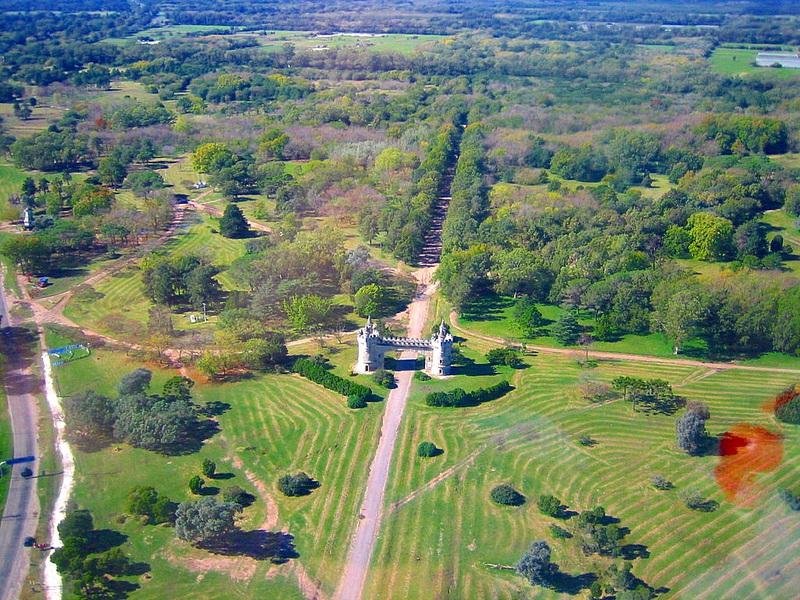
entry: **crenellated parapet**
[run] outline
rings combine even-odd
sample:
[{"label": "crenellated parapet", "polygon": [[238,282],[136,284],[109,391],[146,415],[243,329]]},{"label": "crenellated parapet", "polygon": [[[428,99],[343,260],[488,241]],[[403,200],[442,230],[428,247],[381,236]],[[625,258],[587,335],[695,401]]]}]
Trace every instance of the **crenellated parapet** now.
[{"label": "crenellated parapet", "polygon": [[429,374],[440,376],[449,374],[451,369],[452,350],[453,338],[442,322],[437,332],[429,339],[388,336],[381,336],[369,317],[366,324],[357,333],[358,359],[355,369],[357,373],[370,373],[382,368],[384,364],[385,353],[393,351],[415,351],[424,353],[426,358],[425,369]]}]

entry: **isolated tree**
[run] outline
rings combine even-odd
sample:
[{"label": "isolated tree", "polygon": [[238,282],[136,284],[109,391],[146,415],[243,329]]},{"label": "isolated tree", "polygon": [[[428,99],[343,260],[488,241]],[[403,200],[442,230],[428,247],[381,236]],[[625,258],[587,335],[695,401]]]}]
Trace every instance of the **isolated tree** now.
[{"label": "isolated tree", "polygon": [[183,502],[177,507],[175,522],[176,534],[179,539],[190,542],[195,545],[211,543],[237,530],[234,520],[236,513],[241,511],[241,506],[231,502],[219,502],[212,498],[206,497],[198,500]]},{"label": "isolated tree", "polygon": [[679,448],[690,454],[694,455],[700,453],[707,443],[708,435],[705,427],[705,423],[710,416],[708,409],[704,404],[697,402],[693,402],[688,404],[686,413],[679,418],[676,425],[677,433],[677,444]]},{"label": "isolated tree", "polygon": [[557,497],[550,495],[541,495],[537,501],[537,505],[540,511],[547,516],[555,517],[560,516],[562,503]]},{"label": "isolated tree", "polygon": [[145,486],[139,486],[132,489],[128,496],[127,503],[127,511],[132,514],[148,517],[148,522],[155,524],[171,522],[174,518],[175,504],[170,501],[168,497],[159,494],[153,487]]},{"label": "isolated tree", "polygon": [[286,474],[280,477],[278,481],[278,486],[281,492],[287,496],[300,496],[309,494],[317,485],[315,481],[304,472],[299,472],[295,474]]},{"label": "isolated tree", "polygon": [[232,203],[228,203],[219,222],[219,231],[225,237],[234,239],[247,237],[250,232],[249,224],[241,210],[238,206]]},{"label": "isolated tree", "polygon": [[528,297],[523,297],[516,301],[513,309],[512,316],[515,322],[522,332],[525,337],[531,338],[536,336],[539,330],[546,322],[538,308],[535,301]]},{"label": "isolated tree", "polygon": [[427,458],[436,456],[442,452],[434,443],[428,441],[424,441],[419,444],[417,451],[417,455],[420,457]]},{"label": "isolated tree", "polygon": [[209,478],[214,478],[216,471],[216,466],[215,462],[209,459],[203,459],[202,470],[204,475]]},{"label": "isolated tree", "polygon": [[506,484],[501,484],[491,489],[490,496],[495,503],[508,506],[519,506],[525,503],[525,496],[510,485]]},{"label": "isolated tree", "polygon": [[525,553],[515,567],[517,573],[523,577],[532,585],[539,585],[545,587],[551,583],[552,578],[558,570],[556,565],[551,562],[551,549],[545,540],[540,540],[533,543]]},{"label": "isolated tree", "polygon": [[245,506],[249,504],[253,501],[253,496],[238,486],[234,485],[224,489],[222,494],[225,501],[228,502],[235,503],[241,506]]},{"label": "isolated tree", "polygon": [[195,475],[189,481],[188,487],[193,494],[199,495],[203,489],[204,485],[204,481],[202,477]]},{"label": "isolated tree", "polygon": [[567,311],[561,317],[552,327],[552,332],[555,339],[560,343],[566,345],[572,345],[576,343],[580,337],[582,328],[578,322],[577,317],[574,311]]}]

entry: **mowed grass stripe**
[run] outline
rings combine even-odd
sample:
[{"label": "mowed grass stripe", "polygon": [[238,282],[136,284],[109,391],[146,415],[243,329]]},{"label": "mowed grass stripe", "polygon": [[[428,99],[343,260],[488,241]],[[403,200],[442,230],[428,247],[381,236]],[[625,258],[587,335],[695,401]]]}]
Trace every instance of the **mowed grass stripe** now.
[{"label": "mowed grass stripe", "polygon": [[[767,508],[745,509],[729,504],[718,490],[714,475],[717,457],[687,457],[675,448],[675,415],[635,413],[629,403],[621,401],[590,407],[571,392],[587,374],[562,357],[538,356],[522,375],[516,391],[502,399],[473,409],[435,410],[411,402],[407,418],[413,421],[415,439],[435,433],[450,460],[437,463],[440,470],[506,431],[508,439],[485,450],[463,474],[463,483],[456,488],[457,474],[388,516],[378,550],[369,589],[376,598],[423,598],[423,590],[439,590],[443,569],[460,572],[456,591],[450,597],[511,597],[527,590],[522,580],[484,568],[482,562],[511,563],[533,539],[549,539],[555,558],[567,573],[584,572],[595,559],[583,557],[573,544],[551,540],[546,526],[553,521],[538,514],[534,501],[539,493],[553,493],[578,511],[601,504],[631,530],[625,542],[646,544],[652,557],[636,561],[635,572],[653,585],[671,587],[670,596],[682,597],[693,581],[705,573],[705,589],[724,590],[760,598],[759,586],[748,587],[747,578],[757,578],[779,560],[790,561],[798,531],[790,533],[771,553],[765,548],[740,584],[726,580],[730,576],[720,567],[782,511],[773,494],[763,499]],[[608,382],[620,375],[667,379],[674,385],[686,381],[677,391],[689,399],[708,402],[712,416],[707,428],[716,435],[737,422],[751,422],[779,430],[780,426],[760,407],[777,391],[792,381],[793,377],[733,370],[714,373],[683,366],[601,362],[587,377]],[[487,498],[491,486],[504,480],[516,485],[531,499],[527,506],[500,515]],[[786,436],[787,457],[777,472],[758,477],[758,483],[768,491],[795,479],[800,466],[795,433]],[[398,447],[397,464],[417,472],[398,475],[393,497],[410,483],[430,480],[432,461],[417,465],[410,455],[417,448],[409,440]],[[456,517],[460,520],[445,533],[444,546],[453,549],[450,566],[437,563],[435,551],[429,567],[408,557],[409,552],[441,547],[430,531],[445,531],[438,526]],[[687,509],[680,494],[694,489],[722,504],[716,512],[701,513]],[[653,473],[661,473],[676,484],[676,489],[664,493],[653,489],[648,480]],[[598,440],[596,447],[582,448],[576,439],[585,433]],[[537,589],[537,597],[558,597],[555,593]],[[774,592],[792,588],[782,583],[767,588]],[[524,426],[536,431],[535,437],[521,432]],[[391,590],[378,583],[392,581]],[[788,583],[798,585],[797,574]]]}]

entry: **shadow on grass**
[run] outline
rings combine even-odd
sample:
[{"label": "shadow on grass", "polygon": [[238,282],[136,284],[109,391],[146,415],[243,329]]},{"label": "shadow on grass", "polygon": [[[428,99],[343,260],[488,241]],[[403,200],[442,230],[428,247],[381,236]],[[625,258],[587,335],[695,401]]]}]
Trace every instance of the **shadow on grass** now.
[{"label": "shadow on grass", "polygon": [[502,297],[495,295],[489,295],[475,301],[471,302],[463,307],[461,313],[461,318],[468,321],[497,321],[502,319],[502,311],[513,305],[513,299],[506,297]]},{"label": "shadow on grass", "polygon": [[[122,600],[129,597],[128,596],[132,593],[141,588],[138,583],[117,579],[106,580],[105,585],[111,593],[110,597],[114,600]],[[103,596],[107,598],[110,596]]]},{"label": "shadow on grass", "polygon": [[205,486],[199,490],[198,494],[202,496],[213,496],[219,494],[221,488],[214,486]]},{"label": "shadow on grass", "polygon": [[231,479],[235,477],[235,473],[225,472],[219,472],[221,473],[216,473],[209,479],[216,480],[226,480]]},{"label": "shadow on grass", "polygon": [[189,432],[184,439],[176,443],[157,449],[160,453],[171,456],[186,455],[198,452],[202,447],[205,441],[212,437],[221,430],[217,421],[213,419],[198,419],[193,426],[189,428]]},{"label": "shadow on grass", "polygon": [[128,540],[128,536],[115,530],[107,529],[92,530],[87,537],[87,545],[89,549],[89,553],[101,553],[123,544]]},{"label": "shadow on grass", "polygon": [[230,556],[247,556],[259,560],[264,560],[268,559],[276,563],[282,563],[300,556],[294,545],[294,537],[286,532],[273,532],[262,530],[236,532],[212,543],[201,546],[214,553]]},{"label": "shadow on grass", "polygon": [[208,401],[205,405],[201,406],[200,410],[201,414],[209,416],[219,416],[228,411],[232,406],[228,403],[220,401]]},{"label": "shadow on grass", "polygon": [[646,545],[640,544],[628,544],[621,547],[620,551],[622,557],[626,560],[633,560],[639,558],[650,558],[650,553]]},{"label": "shadow on grass", "polygon": [[586,573],[579,575],[573,575],[559,571],[551,577],[549,583],[551,588],[559,593],[573,595],[579,594],[582,590],[587,589],[596,581],[597,575],[593,573]]}]

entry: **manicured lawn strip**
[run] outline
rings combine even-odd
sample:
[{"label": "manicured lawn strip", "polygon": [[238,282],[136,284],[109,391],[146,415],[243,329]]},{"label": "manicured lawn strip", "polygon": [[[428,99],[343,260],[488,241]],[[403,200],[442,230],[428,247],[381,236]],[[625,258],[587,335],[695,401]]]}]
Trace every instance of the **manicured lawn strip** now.
[{"label": "manicured lawn strip", "polygon": [[[631,530],[624,543],[646,544],[651,558],[637,560],[634,572],[655,587],[664,586],[684,598],[747,597],[740,592],[749,585],[758,590],[761,578],[796,555],[800,525],[776,497],[776,488],[795,480],[800,461],[799,431],[778,425],[760,404],[794,378],[739,371],[714,372],[686,367],[602,361],[597,369],[581,370],[573,360],[540,354],[512,380],[517,389],[499,400],[469,409],[429,409],[416,394],[404,419],[387,501],[398,501],[447,468],[472,456],[472,463],[395,511],[387,511],[366,595],[410,599],[429,597],[431,591],[466,598],[488,597],[510,599],[526,593],[527,585],[512,575],[487,568],[484,563],[513,564],[534,539],[547,539],[564,572],[582,574],[605,559],[583,557],[573,540],[554,541],[547,528],[555,520],[541,516],[534,503],[537,495],[551,492],[577,511],[601,504]],[[582,400],[574,392],[576,384],[588,378],[608,381],[618,375],[665,378],[673,383],[680,394],[710,404],[709,432],[718,434],[737,422],[750,422],[785,434],[785,459],[778,471],[758,476],[757,483],[765,491],[757,506],[748,510],[726,502],[714,482],[715,455],[690,459],[674,447],[674,416],[637,414],[621,399],[598,407]],[[509,481],[530,499],[519,509],[494,506],[487,497],[492,486]],[[689,511],[679,498],[680,491],[694,489],[722,503],[715,513]],[[789,594],[798,584],[797,576],[784,573],[770,582],[770,594]],[[416,445],[426,439],[444,449],[444,455],[429,460],[416,457]],[[651,473],[660,473],[675,483],[677,489],[659,493],[648,484]],[[589,449],[576,444],[580,435],[590,435],[599,443]],[[557,593],[536,588],[537,598],[557,598]]]},{"label": "manicured lawn strip", "polygon": [[[4,389],[0,388],[0,461],[6,460],[13,456],[13,440],[10,420],[10,416],[8,413],[7,400]],[[3,511],[10,482],[10,468],[5,466],[1,468],[3,477],[0,477],[0,512]]]}]

